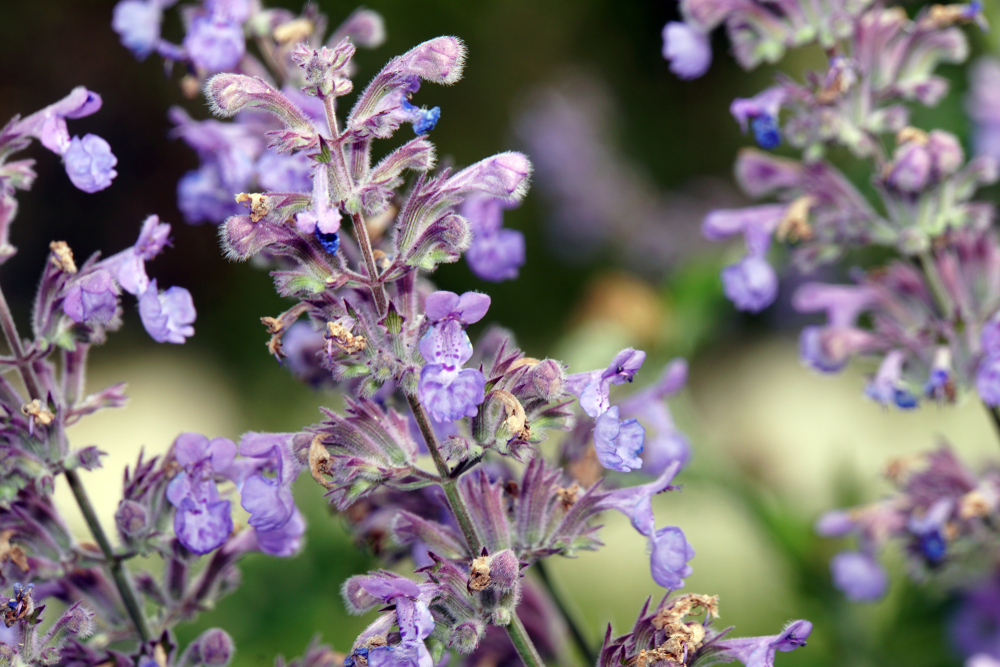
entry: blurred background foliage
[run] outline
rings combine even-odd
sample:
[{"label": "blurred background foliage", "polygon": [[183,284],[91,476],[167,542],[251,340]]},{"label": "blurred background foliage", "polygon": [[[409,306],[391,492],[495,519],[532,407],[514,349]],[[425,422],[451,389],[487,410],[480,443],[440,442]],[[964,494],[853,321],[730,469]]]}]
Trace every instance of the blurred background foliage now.
[{"label": "blurred background foliage", "polygon": [[[689,388],[670,405],[693,444],[694,461],[680,478],[685,490],[656,498],[657,523],[681,525],[698,552],[686,590],[721,595],[722,622],[741,634],[774,634],[788,618],[809,618],[816,625],[808,649],[779,656],[781,665],[959,665],[944,632],[951,601],[931,588],[907,583],[897,556],[890,596],[877,605],[850,604],[831,588],[827,561],[842,545],[812,536],[812,523],[822,510],[875,499],[889,489],[878,476],[887,457],[928,449],[945,439],[975,464],[996,451],[995,436],[977,403],[910,414],[887,413],[860,398],[864,367],[834,379],[815,377],[797,364],[794,337],[801,324],[784,299],[756,318],[739,315],[722,298],[717,273],[730,257],[697,241],[701,215],[708,206],[740,204],[729,175],[736,151],[749,143],[727,112],[732,97],[753,95],[772,81],[773,68],[744,74],[727,55],[724,36],[715,35],[715,62],[706,77],[689,83],[674,78],[660,54],[662,25],[677,15],[674,0],[648,2],[604,0],[430,0],[420,3],[387,0],[368,3],[387,21],[388,41],[376,51],[358,51],[358,90],[388,58],[438,34],[458,34],[470,48],[465,78],[452,88],[424,86],[418,102],[443,108],[433,137],[441,157],[461,166],[503,149],[524,149],[523,118],[553,91],[604,120],[603,141],[664,215],[652,222],[659,247],[646,243],[646,230],[624,243],[635,200],[614,201],[618,222],[594,248],[576,252],[574,225],[553,226],[553,201],[535,191],[504,222],[527,236],[528,262],[517,280],[495,285],[475,279],[463,262],[443,267],[434,277],[441,289],[486,291],[494,298],[488,319],[512,328],[529,356],[561,358],[578,371],[603,366],[614,351],[631,344],[650,352],[643,381],[655,379],[663,363],[678,354],[692,362]],[[202,101],[181,96],[178,71],[166,76],[156,57],[137,64],[109,27],[114,0],[2,0],[0,13],[0,118],[33,112],[82,84],[104,96],[102,112],[71,123],[72,134],[96,133],[107,139],[119,159],[114,186],[91,196],[73,188],[55,156],[33,145],[39,177],[32,192],[22,194],[11,240],[20,250],[0,276],[17,315],[25,318],[50,239],[66,240],[79,258],[99,250],[108,255],[132,243],[144,216],[154,212],[174,225],[174,246],[149,267],[154,278],[191,289],[199,312],[195,337],[183,347],[159,346],[146,337],[133,309],[111,345],[95,353],[91,387],[127,379],[133,404],[124,412],[102,414],[74,428],[76,445],[97,444],[112,454],[87,482],[109,524],[122,469],[140,450],[162,453],[182,430],[232,437],[248,430],[293,431],[317,419],[316,406],[339,401],[304,388],[266,354],[260,317],[284,310],[264,269],[223,261],[212,226],[185,226],[176,204],[176,182],[198,162],[191,149],[170,137],[166,108],[179,103],[197,117],[208,116]],[[245,560],[243,588],[178,632],[184,642],[213,624],[230,631],[239,646],[237,665],[268,665],[276,654],[299,655],[314,634],[343,651],[369,619],[347,617],[338,592],[344,578],[373,566],[372,555],[352,543],[310,479],[301,479],[296,496],[310,523],[306,550],[289,562],[253,554]],[[621,517],[608,517],[604,550],[555,564],[555,577],[576,606],[595,642],[609,621],[625,632],[647,595],[661,595],[649,577],[645,545]],[[936,108],[916,112],[915,125],[969,135],[962,103],[966,70],[951,66],[952,94]],[[820,52],[794,52],[781,66],[795,76],[821,60]],[[350,2],[319,1],[335,25],[355,7]],[[865,167],[836,156],[856,182],[865,183]],[[178,41],[181,31],[176,12],[169,12],[164,36]],[[971,35],[975,52],[991,51],[990,36]],[[272,0],[267,4],[299,10],[297,1]]]}]

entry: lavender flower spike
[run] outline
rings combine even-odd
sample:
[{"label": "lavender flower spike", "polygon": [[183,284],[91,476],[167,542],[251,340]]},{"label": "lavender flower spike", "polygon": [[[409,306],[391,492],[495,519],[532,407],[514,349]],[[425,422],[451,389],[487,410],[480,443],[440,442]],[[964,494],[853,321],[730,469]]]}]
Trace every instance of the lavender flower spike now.
[{"label": "lavender flower spike", "polygon": [[186,289],[179,287],[172,287],[162,292],[158,292],[155,278],[139,299],[140,316],[144,326],[152,338],[158,342],[169,342],[182,345],[187,337],[194,336],[194,329],[191,325],[196,318],[196,313],[191,295]]},{"label": "lavender flower spike", "polygon": [[670,61],[670,68],[672,72],[682,79],[694,79],[703,75],[711,65],[712,57],[711,46],[707,35],[689,24],[682,22],[667,22],[662,31],[663,44],[662,51],[663,58]]}]

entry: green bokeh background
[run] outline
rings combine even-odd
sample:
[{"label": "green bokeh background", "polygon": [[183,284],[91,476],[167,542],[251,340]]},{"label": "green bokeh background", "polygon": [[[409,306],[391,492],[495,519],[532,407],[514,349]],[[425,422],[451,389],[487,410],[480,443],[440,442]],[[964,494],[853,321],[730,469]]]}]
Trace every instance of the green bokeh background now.
[{"label": "green bokeh background", "polygon": [[[489,318],[515,329],[521,346],[533,357],[558,356],[585,370],[626,344],[640,344],[650,352],[649,368],[657,369],[675,354],[692,359],[692,388],[671,406],[693,443],[694,463],[683,475],[684,498],[658,497],[657,514],[705,537],[687,591],[722,594],[723,623],[737,625],[737,634],[773,634],[790,618],[809,618],[817,626],[809,648],[779,657],[780,665],[959,665],[943,636],[942,624],[953,601],[937,590],[905,583],[899,554],[889,554],[895,581],[888,599],[871,607],[848,603],[830,587],[827,560],[843,546],[812,536],[817,510],[796,485],[794,459],[788,475],[773,473],[746,434],[718,429],[710,416],[737,413],[752,394],[807,373],[794,363],[794,330],[800,323],[779,307],[754,318],[737,315],[721,296],[717,275],[725,251],[699,252],[652,275],[633,275],[610,248],[584,263],[559,260],[544,235],[546,209],[534,193],[504,223],[526,233],[529,260],[518,280],[494,286],[474,278],[463,262],[443,267],[434,278],[442,289],[488,291],[494,299]],[[285,309],[264,270],[222,260],[213,227],[184,225],[175,201],[176,180],[198,160],[185,145],[168,137],[167,107],[180,103],[197,117],[207,117],[202,102],[186,100],[155,58],[137,64],[109,28],[113,1],[2,0],[0,13],[0,119],[32,112],[82,84],[102,94],[105,107],[93,117],[70,122],[72,134],[97,133],[108,140],[119,160],[114,186],[92,196],[72,188],[57,158],[35,144],[39,180],[31,192],[19,195],[21,209],[11,236],[20,253],[0,271],[0,278],[18,316],[24,318],[50,239],[65,239],[79,258],[101,249],[108,255],[132,243],[143,217],[154,212],[174,225],[174,246],[150,267],[161,284],[190,288],[199,312],[196,336],[183,347],[162,350],[146,337],[133,308],[109,347],[95,352],[95,365],[121,369],[125,381],[153,355],[209,362],[236,403],[236,430],[293,431],[317,418],[316,406],[337,402],[300,386],[266,354],[259,318]],[[385,18],[389,40],[376,51],[358,51],[358,89],[392,56],[441,33],[459,35],[470,48],[465,78],[452,88],[423,87],[420,102],[442,107],[442,120],[432,135],[440,155],[463,165],[499,151],[517,148],[511,124],[531,92],[573,71],[606,83],[618,106],[614,129],[621,149],[664,191],[683,191],[693,177],[728,178],[737,149],[748,144],[727,112],[731,98],[754,94],[772,81],[772,68],[744,74],[727,55],[724,35],[714,35],[716,60],[707,76],[691,83],[677,80],[661,57],[661,27],[678,14],[673,1],[637,2],[606,0],[518,0],[467,2],[370,2]],[[177,632],[183,644],[211,625],[225,628],[238,641],[240,665],[268,665],[276,654],[299,655],[314,634],[343,651],[369,619],[347,616],[338,594],[344,578],[374,566],[370,555],[355,547],[310,480],[301,479],[295,494],[310,523],[307,548],[290,562],[252,554],[244,561],[242,589]],[[608,517],[608,550],[556,566],[556,575],[596,639],[610,620],[623,632],[647,594],[659,595],[644,566],[643,543],[616,517]],[[839,400],[861,439],[892,432],[891,450],[917,451],[933,446],[932,431],[966,439],[976,455],[989,451],[991,434],[976,406],[963,406],[957,416],[887,417],[857,398],[862,376],[809,384],[817,407]],[[592,313],[592,285],[624,276],[645,295],[663,326],[652,336]],[[875,498],[886,491],[868,470],[831,454],[824,474],[837,507]],[[948,128],[967,141],[969,128],[963,114],[964,68],[949,67],[954,93],[936,108],[915,113],[915,125]],[[824,437],[809,414],[789,414],[778,399],[753,415],[761,425],[798,423],[803,461]],[[791,56],[782,67],[796,75],[821,56],[810,49]],[[355,8],[351,3],[321,1],[333,25]],[[180,22],[171,10],[165,36],[179,40]],[[770,357],[778,349],[775,365],[755,371],[754,361]],[[864,183],[864,170],[844,162],[849,176]],[[990,50],[985,36],[971,35],[975,50]],[[194,371],[186,381],[199,387],[207,378]],[[698,225],[698,220],[663,220],[664,225]],[[720,591],[712,576],[732,575]],[[769,573],[764,585],[751,580],[758,571]],[[735,396],[725,386],[751,387]],[[297,10],[297,2],[269,2]],[[711,558],[712,544],[727,544]]]}]

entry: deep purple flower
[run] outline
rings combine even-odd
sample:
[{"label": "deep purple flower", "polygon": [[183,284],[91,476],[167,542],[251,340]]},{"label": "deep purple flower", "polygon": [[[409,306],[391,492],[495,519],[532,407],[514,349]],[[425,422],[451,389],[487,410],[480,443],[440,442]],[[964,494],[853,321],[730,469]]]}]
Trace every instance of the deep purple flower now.
[{"label": "deep purple flower", "polygon": [[198,15],[192,19],[183,43],[189,57],[196,66],[210,73],[220,72],[230,70],[237,66],[245,53],[245,39],[241,23],[210,15]]},{"label": "deep purple flower", "polygon": [[869,602],[881,599],[884,595],[888,587],[888,577],[883,567],[873,556],[867,553],[850,551],[844,551],[831,558],[830,567],[834,585],[837,589],[844,593],[847,598],[856,602]]},{"label": "deep purple flower", "polygon": [[723,639],[713,645],[720,650],[712,655],[721,662],[738,660],[748,667],[773,667],[776,651],[788,652],[804,646],[812,630],[812,624],[806,620],[797,620],[789,623],[781,634],[772,636]]},{"label": "deep purple flower", "polygon": [[160,38],[160,30],[164,0],[120,0],[113,9],[112,28],[119,36],[123,45],[135,54],[137,59],[143,60],[155,50]]},{"label": "deep purple flower", "polygon": [[106,324],[112,320],[116,314],[118,302],[118,288],[110,273],[105,270],[100,269],[90,273],[75,281],[71,284],[66,293],[63,304],[63,310],[74,322],[81,323]]},{"label": "deep purple flower", "polygon": [[672,72],[682,79],[693,79],[702,76],[712,63],[712,53],[708,35],[684,22],[667,22],[662,31],[663,44],[662,51],[663,58],[670,61],[670,68]]},{"label": "deep purple flower", "polygon": [[92,193],[102,190],[110,186],[112,181],[118,174],[113,168],[117,163],[117,159],[111,151],[110,145],[101,137],[91,134],[87,134],[81,139],[75,136],[71,140],[69,146],[63,156],[66,171],[72,183],[79,189],[85,192]]},{"label": "deep purple flower", "polygon": [[502,228],[502,210],[511,207],[511,203],[483,194],[473,194],[466,198],[460,209],[460,213],[469,222],[473,235],[473,241],[465,255],[470,268],[475,275],[482,279],[494,282],[517,278],[519,269],[525,263],[525,245],[524,236],[522,232]]},{"label": "deep purple flower", "polygon": [[679,527],[668,526],[655,531],[651,538],[652,551],[651,556],[651,565],[652,577],[658,585],[671,590],[682,588],[684,584],[683,578],[692,575],[693,569],[688,563],[695,555],[695,551],[688,543],[683,532]]},{"label": "deep purple flower", "polygon": [[643,450],[645,430],[635,419],[619,420],[619,406],[613,406],[599,415],[596,420],[594,431],[595,448],[598,460],[604,467],[622,472],[628,472],[642,467],[642,461],[638,456]]},{"label": "deep purple flower", "polygon": [[724,268],[721,274],[724,294],[738,309],[751,312],[759,312],[774,302],[778,292],[778,278],[773,268],[765,259],[749,254],[739,262]]},{"label": "deep purple flower", "polygon": [[155,278],[139,299],[139,313],[144,326],[151,337],[158,342],[184,343],[186,338],[194,335],[194,328],[190,325],[196,320],[196,313],[191,295],[186,289],[179,287],[172,287],[160,293]]}]

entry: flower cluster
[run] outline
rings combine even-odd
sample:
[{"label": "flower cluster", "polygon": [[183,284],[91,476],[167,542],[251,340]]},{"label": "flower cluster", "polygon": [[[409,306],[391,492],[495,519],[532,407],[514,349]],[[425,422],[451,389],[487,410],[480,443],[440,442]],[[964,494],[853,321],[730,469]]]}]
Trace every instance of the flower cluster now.
[{"label": "flower cluster", "polygon": [[[703,55],[688,33],[703,37],[716,26],[725,23],[738,60],[746,68],[778,60],[787,48],[816,42],[830,53],[827,70],[809,73],[802,84],[788,77],[752,98],[734,100],[730,110],[744,132],[751,130],[759,147],[770,150],[784,141],[803,154],[799,161],[748,148],[740,153],[735,168],[737,181],[751,198],[775,197],[779,202],[710,212],[703,222],[703,234],[713,241],[742,235],[747,255],[721,272],[724,293],[739,309],[758,313],[776,300],[780,283],[769,258],[773,239],[788,245],[794,266],[805,272],[839,259],[852,250],[879,245],[899,254],[888,266],[853,274],[854,285],[805,284],[791,300],[799,312],[827,314],[827,325],[805,327],[800,338],[803,362],[820,372],[839,372],[856,353],[881,357],[881,365],[865,394],[884,405],[913,408],[922,395],[937,401],[954,401],[959,390],[975,386],[984,400],[995,406],[1000,396],[992,378],[993,357],[984,346],[997,305],[992,260],[998,240],[990,229],[994,211],[990,204],[970,201],[979,186],[997,181],[997,161],[985,151],[967,162],[957,137],[943,130],[924,131],[909,125],[910,104],[936,105],[948,91],[948,82],[934,72],[939,64],[963,62],[969,49],[959,23],[983,23],[980,4],[935,6],[910,19],[901,8],[864,3],[836,3],[832,11],[815,15],[793,0],[778,10],[763,3],[713,3],[689,0],[680,3],[687,23],[672,25],[668,44],[674,68],[695,75],[704,70],[690,63]],[[871,164],[874,203],[825,156],[829,150],[840,147]],[[982,91],[974,97],[971,107],[987,128],[988,99]],[[890,136],[896,145],[890,154],[883,145]],[[871,321],[871,328],[858,324],[862,316]]]}]

